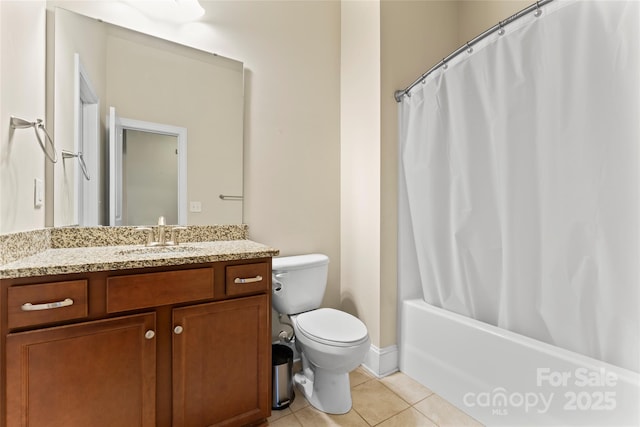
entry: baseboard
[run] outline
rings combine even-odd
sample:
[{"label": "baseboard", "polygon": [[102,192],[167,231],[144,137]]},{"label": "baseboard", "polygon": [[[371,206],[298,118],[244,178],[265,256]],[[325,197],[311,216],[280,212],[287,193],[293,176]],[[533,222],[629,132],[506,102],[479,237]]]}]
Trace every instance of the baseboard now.
[{"label": "baseboard", "polygon": [[391,374],[399,370],[399,358],[397,345],[389,346],[381,349],[373,345],[371,345],[363,363],[363,367],[367,369],[371,373],[378,378],[381,378]]}]

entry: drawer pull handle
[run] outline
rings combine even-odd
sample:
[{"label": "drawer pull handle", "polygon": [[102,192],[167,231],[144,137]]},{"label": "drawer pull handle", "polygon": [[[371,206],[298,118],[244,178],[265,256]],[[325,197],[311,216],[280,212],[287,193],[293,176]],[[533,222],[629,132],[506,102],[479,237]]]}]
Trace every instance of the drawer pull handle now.
[{"label": "drawer pull handle", "polygon": [[145,333],[145,339],[150,340],[154,338],[155,336],[155,331],[151,330],[147,330]]},{"label": "drawer pull handle", "polygon": [[250,278],[235,278],[234,283],[238,284],[253,283],[258,282],[263,280],[262,276],[258,275],[256,277]]},{"label": "drawer pull handle", "polygon": [[71,298],[67,298],[62,301],[40,304],[36,304],[26,303],[21,306],[21,311],[36,311],[53,309],[70,306],[74,304],[74,302]]}]

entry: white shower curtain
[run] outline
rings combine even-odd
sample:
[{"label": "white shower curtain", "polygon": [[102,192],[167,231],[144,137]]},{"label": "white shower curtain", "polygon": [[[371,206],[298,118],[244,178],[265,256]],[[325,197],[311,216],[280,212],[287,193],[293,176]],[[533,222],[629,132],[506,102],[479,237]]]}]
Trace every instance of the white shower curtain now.
[{"label": "white shower curtain", "polygon": [[507,27],[506,35],[493,35],[459,57],[418,84],[400,103],[400,179],[407,222],[400,225],[411,232],[424,299],[431,304],[632,370],[639,371],[640,242],[639,175],[640,116],[639,51],[640,2],[632,1],[556,1],[544,7],[541,17],[528,16]]}]

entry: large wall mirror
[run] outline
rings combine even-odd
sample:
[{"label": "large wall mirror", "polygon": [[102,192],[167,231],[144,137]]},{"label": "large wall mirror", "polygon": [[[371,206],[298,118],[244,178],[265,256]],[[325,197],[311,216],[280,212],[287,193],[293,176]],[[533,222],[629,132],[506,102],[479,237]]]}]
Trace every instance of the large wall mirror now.
[{"label": "large wall mirror", "polygon": [[[53,225],[146,225],[161,215],[183,224],[236,224],[242,222],[243,166],[243,66],[241,62],[157,38],[56,7],[48,10],[47,29],[48,68],[47,73],[47,119],[53,130],[57,148],[67,154],[53,169],[53,184],[47,189],[53,193]],[[117,126],[121,123],[145,123],[150,127]],[[116,205],[120,206],[120,217],[116,220],[113,212]],[[182,134],[181,144],[167,136]],[[120,193],[114,196],[114,190],[119,188]]]}]

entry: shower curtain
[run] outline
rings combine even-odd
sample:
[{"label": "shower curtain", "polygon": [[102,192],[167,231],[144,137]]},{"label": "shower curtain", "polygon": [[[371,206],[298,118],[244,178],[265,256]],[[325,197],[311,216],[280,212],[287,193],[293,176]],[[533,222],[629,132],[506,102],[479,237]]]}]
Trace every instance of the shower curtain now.
[{"label": "shower curtain", "polygon": [[540,18],[530,14],[508,26],[504,35],[495,33],[426,78],[403,97],[399,106],[401,229],[411,230],[411,258],[415,259],[424,297],[428,303],[632,370],[639,371],[640,242],[639,175],[640,116],[639,53],[640,2],[632,1],[557,1],[544,6]]}]

